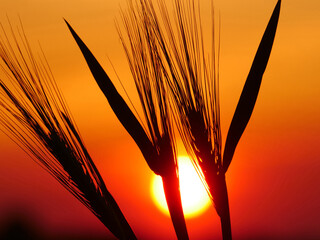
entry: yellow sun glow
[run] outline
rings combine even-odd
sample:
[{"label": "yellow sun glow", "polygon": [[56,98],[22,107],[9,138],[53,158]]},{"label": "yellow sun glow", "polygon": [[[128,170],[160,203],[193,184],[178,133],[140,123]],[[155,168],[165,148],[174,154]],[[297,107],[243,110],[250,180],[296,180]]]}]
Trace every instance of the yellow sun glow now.
[{"label": "yellow sun glow", "polygon": [[[200,179],[189,158],[185,156],[179,156],[178,159],[179,166],[180,186],[181,195],[183,208],[185,216],[189,218],[197,216],[203,213],[210,205],[210,199]],[[169,215],[164,193],[161,177],[157,175],[153,178],[151,186],[152,196],[154,201],[159,209],[163,212]]]}]

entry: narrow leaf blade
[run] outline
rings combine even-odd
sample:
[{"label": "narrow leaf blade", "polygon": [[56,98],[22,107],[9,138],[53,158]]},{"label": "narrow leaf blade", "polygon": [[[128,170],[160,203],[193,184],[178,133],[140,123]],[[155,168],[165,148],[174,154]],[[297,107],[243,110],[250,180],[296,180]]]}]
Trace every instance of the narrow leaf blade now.
[{"label": "narrow leaf blade", "polygon": [[253,111],[256,100],[260,89],[261,81],[267,65],[273,44],[278,22],[280,11],[281,0],[279,0],[276,6],[270,19],[259,46],[242,92],[237,106],[234,115],[227,135],[223,158],[223,171],[226,172],[230,164],[235,151],[237,145],[245,129]]},{"label": "narrow leaf blade", "polygon": [[104,94],[108,101],[112,109],[121,123],[135,141],[139,147],[143,155],[150,157],[153,151],[153,147],[150,141],[143,128],[124,100],[118,92],[113,84],[111,80],[97,60],[85,44],[73,29],[69,23],[65,20],[66,23],[70,31],[82,53],[89,67],[91,72],[97,83],[99,87]]},{"label": "narrow leaf blade", "polygon": [[189,238],[185,220],[182,206],[180,190],[179,183],[179,178],[175,171],[173,174],[169,174],[165,176],[162,176],[163,186],[167,203],[168,208],[170,215],[176,234],[177,238],[183,240],[188,240]]}]

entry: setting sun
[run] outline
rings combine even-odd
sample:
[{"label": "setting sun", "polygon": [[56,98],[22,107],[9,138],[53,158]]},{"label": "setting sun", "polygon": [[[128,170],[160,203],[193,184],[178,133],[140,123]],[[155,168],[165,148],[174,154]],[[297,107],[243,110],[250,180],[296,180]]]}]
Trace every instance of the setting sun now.
[{"label": "setting sun", "polygon": [[[185,216],[188,218],[197,216],[203,213],[210,205],[210,200],[204,187],[202,183],[189,158],[185,156],[179,156],[178,159],[179,167],[180,185],[182,201],[183,208]],[[154,201],[159,209],[164,213],[169,214],[165,198],[161,177],[157,175],[152,179],[151,188],[152,196]]]}]

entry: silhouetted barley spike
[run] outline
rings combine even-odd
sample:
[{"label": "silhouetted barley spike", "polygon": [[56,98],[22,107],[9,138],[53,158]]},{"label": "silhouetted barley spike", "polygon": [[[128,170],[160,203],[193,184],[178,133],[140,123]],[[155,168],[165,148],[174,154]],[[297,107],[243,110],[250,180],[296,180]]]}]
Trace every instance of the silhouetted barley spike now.
[{"label": "silhouetted barley spike", "polygon": [[[224,239],[231,239],[231,229],[229,215],[228,198],[224,176],[221,172],[222,165],[221,160],[221,141],[218,89],[218,73],[216,69],[218,64],[215,54],[215,43],[213,42],[213,50],[211,62],[208,63],[205,53],[200,16],[199,9],[193,0],[183,2],[175,0],[175,12],[173,23],[163,1],[160,2],[161,24],[154,10],[149,12],[150,18],[154,19],[152,29],[156,39],[158,39],[158,48],[159,52],[154,54],[160,55],[163,68],[163,73],[171,91],[171,96],[175,105],[174,112],[178,123],[178,127],[180,134],[188,152],[192,157],[194,164],[204,183],[219,215],[221,219],[223,234]],[[163,23],[164,29],[161,27]]]},{"label": "silhouetted barley spike", "polygon": [[[147,134],[158,154],[159,165],[154,171],[162,177],[165,194],[169,210],[177,235],[178,239],[187,239],[188,236],[181,204],[178,170],[176,158],[174,134],[172,128],[173,124],[169,107],[169,100],[163,79],[163,75],[161,57],[157,55],[158,51],[158,47],[157,40],[149,27],[152,26],[151,20],[147,14],[148,8],[153,7],[146,1],[141,1],[136,5],[129,1],[129,9],[126,13],[122,12],[123,20],[126,32],[126,39],[121,33],[119,27],[118,30],[129,64],[136,86],[147,124]],[[148,161],[155,161],[155,159],[145,159]],[[163,172],[156,170],[164,168]]]},{"label": "silhouetted barley spike", "polygon": [[157,45],[153,35],[148,32],[149,19],[145,14],[148,2],[140,1],[138,5],[134,6],[131,2],[130,11],[127,15],[123,14],[123,18],[129,41],[128,46],[120,32],[121,39],[125,49],[142,106],[147,126],[145,129],[137,119],[118,92],[110,79],[93,55],[83,42],[67,22],[67,24],[71,32],[83,54],[90,69],[94,77],[100,88],[106,97],[111,107],[122,124],[138,145],[147,163],[152,171],[162,177],[165,194],[170,214],[178,239],[188,239],[188,235],[181,202],[179,183],[178,168],[176,158],[175,145],[172,127],[172,121],[170,117],[169,110],[168,99],[164,83],[161,79],[163,78],[163,72],[159,56],[155,55]]},{"label": "silhouetted barley spike", "polygon": [[[178,123],[178,128],[188,152],[192,157],[197,170],[206,186],[221,221],[223,239],[232,239],[227,189],[225,178],[226,171],[230,163],[236,146],[250,118],[258,93],[260,85],[270,54],[278,22],[281,1],[279,0],[276,6],[262,39],[242,93],[229,130],[226,142],[223,161],[221,152],[222,144],[220,122],[220,118],[218,82],[219,54],[215,53],[216,46],[213,29],[212,57],[208,60],[205,56],[205,52],[200,11],[194,0],[181,1],[175,0],[175,14],[172,19],[163,0],[159,0],[161,17],[157,15],[150,0],[140,0],[146,7],[138,16],[142,15],[147,24],[142,24],[135,19],[131,19],[136,29],[142,28],[141,32],[149,33],[139,38],[153,46],[152,51],[152,59],[157,59],[162,68],[161,78],[155,78],[156,81],[164,81],[168,84],[174,104],[174,114]],[[131,40],[134,48],[137,41]],[[215,24],[212,18],[212,27]]]},{"label": "silhouetted barley spike", "polygon": [[[137,239],[114,199],[107,189],[101,177],[84,145],[61,94],[57,86],[44,55],[39,60],[34,57],[22,27],[17,38],[11,26],[12,38],[7,37],[3,25],[0,36],[0,68],[3,73],[0,78],[0,124],[5,127],[5,132],[31,156],[38,163],[56,179],[81,202],[98,217],[103,224],[119,239]],[[13,45],[9,40],[13,38]]]}]

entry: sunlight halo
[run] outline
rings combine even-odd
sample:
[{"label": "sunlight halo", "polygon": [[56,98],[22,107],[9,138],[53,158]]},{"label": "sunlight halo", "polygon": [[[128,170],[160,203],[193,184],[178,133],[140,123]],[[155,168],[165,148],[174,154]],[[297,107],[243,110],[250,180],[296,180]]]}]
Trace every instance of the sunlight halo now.
[{"label": "sunlight halo", "polygon": [[[187,156],[179,156],[178,159],[179,166],[180,184],[181,194],[182,198],[182,202],[184,213],[186,218],[190,218],[198,216],[206,211],[210,205],[210,199],[199,177],[190,160]],[[151,182],[151,190],[152,198],[157,207],[165,214],[169,215],[164,193],[161,176],[155,175]]]}]

